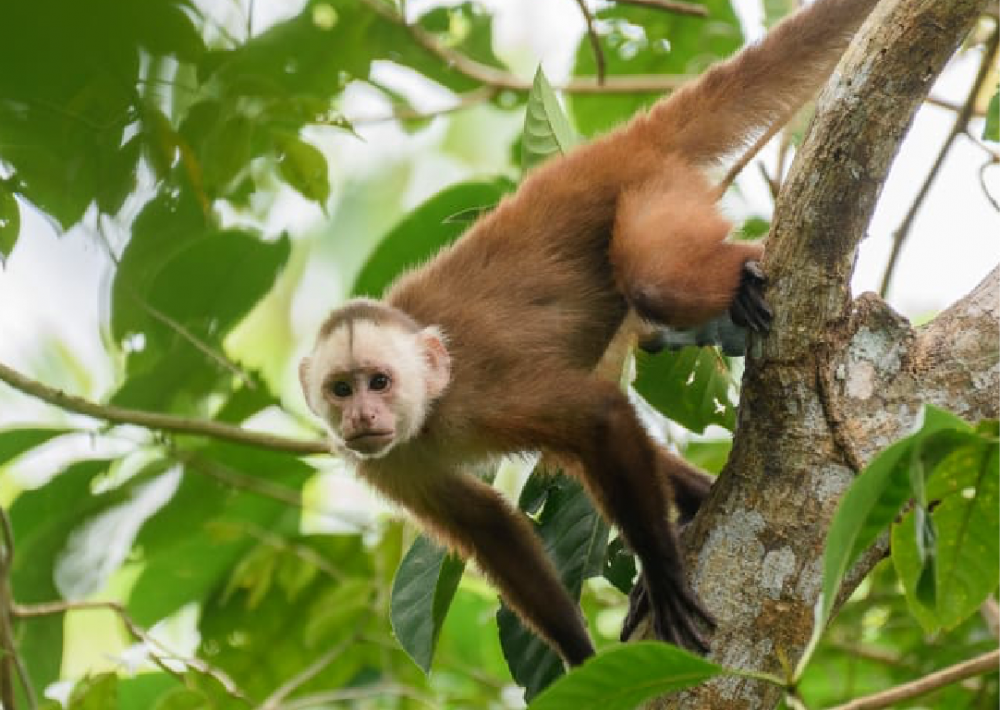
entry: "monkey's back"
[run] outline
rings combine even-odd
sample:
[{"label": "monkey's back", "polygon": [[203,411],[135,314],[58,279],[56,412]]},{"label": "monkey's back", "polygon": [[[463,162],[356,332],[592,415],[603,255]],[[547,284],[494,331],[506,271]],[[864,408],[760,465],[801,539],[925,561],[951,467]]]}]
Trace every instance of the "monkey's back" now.
[{"label": "monkey's back", "polygon": [[538,379],[540,373],[593,370],[627,313],[627,303],[617,287],[608,254],[619,191],[619,179],[598,174],[605,164],[596,153],[605,141],[600,141],[538,168],[514,195],[506,197],[494,211],[480,219],[467,233],[425,265],[403,276],[388,292],[385,299],[423,325],[439,325],[444,332],[452,359],[452,381],[444,397],[434,406],[439,418],[475,417],[478,413],[453,410],[464,402],[476,402],[479,409],[504,401],[516,392],[525,397],[548,386]]}]

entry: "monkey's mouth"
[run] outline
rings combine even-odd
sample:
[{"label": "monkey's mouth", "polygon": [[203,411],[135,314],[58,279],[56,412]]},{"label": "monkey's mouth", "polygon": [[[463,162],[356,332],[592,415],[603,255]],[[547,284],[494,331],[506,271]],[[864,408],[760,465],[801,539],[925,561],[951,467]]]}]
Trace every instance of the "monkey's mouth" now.
[{"label": "monkey's mouth", "polygon": [[346,445],[353,450],[365,453],[370,453],[379,450],[392,441],[394,437],[394,431],[367,431],[350,437],[345,440]]}]

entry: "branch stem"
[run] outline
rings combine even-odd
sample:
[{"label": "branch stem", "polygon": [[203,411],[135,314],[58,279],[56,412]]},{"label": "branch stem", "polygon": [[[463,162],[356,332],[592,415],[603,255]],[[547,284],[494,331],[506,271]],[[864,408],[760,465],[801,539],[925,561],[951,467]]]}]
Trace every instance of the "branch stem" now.
[{"label": "branch stem", "polygon": [[836,707],[829,710],[876,710],[890,707],[911,699],[924,695],[948,685],[985,673],[997,671],[1000,660],[1000,650],[995,650],[980,656],[935,672],[915,681],[898,686],[889,690],[867,696]]},{"label": "branch stem", "polygon": [[103,420],[115,424],[129,424],[159,431],[209,437],[240,444],[301,455],[328,453],[330,449],[325,442],[317,440],[310,441],[250,431],[234,425],[108,405],[102,405],[48,386],[25,376],[0,362],[0,380],[22,392],[65,410]]}]

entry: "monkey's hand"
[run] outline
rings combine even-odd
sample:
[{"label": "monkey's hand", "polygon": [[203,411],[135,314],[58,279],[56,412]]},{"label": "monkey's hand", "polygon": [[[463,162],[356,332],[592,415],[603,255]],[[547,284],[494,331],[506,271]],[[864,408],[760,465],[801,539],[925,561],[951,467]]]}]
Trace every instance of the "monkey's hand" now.
[{"label": "monkey's hand", "polygon": [[[673,584],[668,594],[660,594],[663,598],[657,600],[651,621],[656,638],[670,643],[702,653],[708,652],[709,645],[696,623],[697,619],[713,630],[717,625],[712,615],[701,604],[684,581],[680,580],[680,584]],[[623,624],[620,638],[624,643],[632,636],[641,621],[650,613],[651,608],[648,582],[643,574],[636,582],[629,596],[629,610]]]},{"label": "monkey's hand", "polygon": [[751,260],[744,263],[739,286],[737,293],[730,306],[730,316],[735,324],[749,328],[757,332],[765,332],[769,330],[772,317],[772,312],[763,297],[763,287],[766,282],[766,278],[759,262]]}]

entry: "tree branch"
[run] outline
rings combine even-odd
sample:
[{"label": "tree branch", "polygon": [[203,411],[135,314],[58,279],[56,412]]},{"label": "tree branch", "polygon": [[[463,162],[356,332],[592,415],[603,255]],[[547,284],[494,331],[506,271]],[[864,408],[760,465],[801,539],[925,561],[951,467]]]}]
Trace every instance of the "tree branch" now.
[{"label": "tree branch", "polygon": [[101,405],[77,396],[70,395],[29,378],[0,362],[0,380],[20,391],[65,410],[92,417],[116,424],[129,424],[159,431],[209,437],[240,444],[302,455],[329,453],[329,446],[321,440],[309,441],[250,431],[240,427],[214,421],[194,419],[109,405]]},{"label": "tree branch", "polygon": [[679,14],[701,17],[707,17],[709,13],[705,7],[691,3],[683,2],[676,0],[616,0],[617,3],[667,11]]},{"label": "tree branch", "polygon": [[[836,507],[860,465],[908,430],[926,398],[949,395],[949,408],[973,420],[976,413],[997,410],[997,402],[986,403],[997,382],[995,334],[999,330],[995,310],[984,306],[995,283],[991,276],[977,291],[983,296],[956,304],[954,318],[971,319],[985,329],[979,337],[936,341],[935,358],[923,349],[932,342],[873,295],[851,302],[850,281],[857,247],[864,234],[890,163],[931,83],[979,15],[986,0],[882,0],[865,22],[817,104],[817,114],[779,196],[765,254],[766,294],[775,314],[770,335],[750,338],[737,430],[730,459],[698,514],[683,535],[692,586],[718,621],[710,656],[724,665],[780,674],[783,667],[795,667],[812,632],[813,610],[820,591],[825,534]],[[723,678],[659,702],[653,707],[725,710],[771,708],[781,699],[782,691],[753,679]],[[843,584],[846,595],[881,555],[876,548]],[[946,368],[953,355],[960,373]]]},{"label": "tree branch", "polygon": [[891,707],[899,703],[924,695],[948,685],[985,673],[997,671],[1000,660],[1000,650],[996,650],[930,674],[918,680],[904,684],[892,689],[867,696],[836,707],[829,710],[875,710]]},{"label": "tree branch", "polygon": [[603,86],[606,80],[605,71],[605,58],[600,43],[598,35],[594,27],[594,21],[593,16],[586,5],[586,0],[575,0],[584,18],[586,25],[587,35],[591,45],[595,61],[597,84]]},{"label": "tree branch", "polygon": [[[452,69],[469,78],[497,89],[524,92],[531,91],[532,80],[522,79],[506,71],[479,62],[442,44],[434,35],[416,24],[406,23],[403,18],[388,5],[377,0],[360,0],[364,5],[380,16],[405,28],[419,45]],[[590,80],[572,80],[555,89],[568,93],[591,94],[635,93],[662,93],[674,90],[693,77],[685,76],[635,75],[627,77],[609,78],[603,85]]]},{"label": "tree branch", "polygon": [[[62,614],[70,611],[87,610],[110,610],[117,615],[135,640],[150,647],[150,656],[154,663],[165,672],[184,682],[183,675],[170,667],[166,660],[175,660],[200,673],[216,680],[225,690],[228,695],[249,704],[250,700],[247,696],[226,673],[205,663],[200,658],[188,658],[177,655],[156,639],[134,621],[122,604],[112,601],[62,601],[27,605],[13,605],[12,610],[14,618],[27,619]],[[159,648],[160,654],[155,653],[152,648]]]}]

